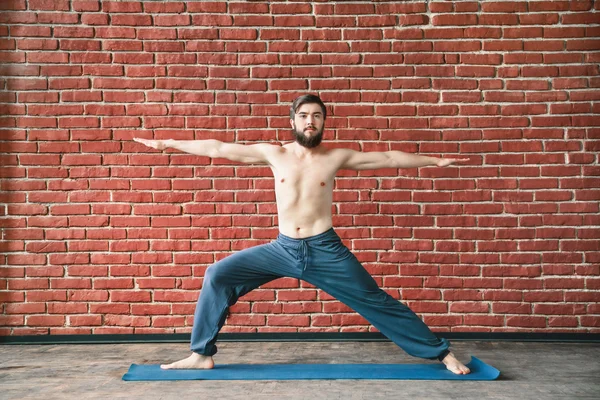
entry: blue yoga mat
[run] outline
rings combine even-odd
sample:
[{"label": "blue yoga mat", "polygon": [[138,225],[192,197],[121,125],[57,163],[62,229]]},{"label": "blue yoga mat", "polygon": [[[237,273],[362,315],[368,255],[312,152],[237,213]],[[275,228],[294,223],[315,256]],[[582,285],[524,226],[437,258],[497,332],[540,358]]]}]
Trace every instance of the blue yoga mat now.
[{"label": "blue yoga mat", "polygon": [[467,365],[472,373],[465,375],[457,375],[447,370],[443,364],[300,364],[231,364],[215,365],[214,369],[204,370],[162,370],[159,365],[139,365],[133,364],[122,379],[126,381],[155,381],[178,380],[290,380],[313,379],[319,380],[334,379],[374,379],[439,380],[496,380],[500,373],[497,369],[472,356],[471,360]]}]

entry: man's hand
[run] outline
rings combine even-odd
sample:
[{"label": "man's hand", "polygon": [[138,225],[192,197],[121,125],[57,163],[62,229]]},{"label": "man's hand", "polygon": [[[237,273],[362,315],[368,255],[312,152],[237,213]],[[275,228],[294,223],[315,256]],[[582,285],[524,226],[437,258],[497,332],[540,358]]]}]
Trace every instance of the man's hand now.
[{"label": "man's hand", "polygon": [[134,138],[133,140],[140,143],[158,150],[163,150],[169,147],[169,141],[171,140],[150,140],[138,138]]},{"label": "man's hand", "polygon": [[442,158],[440,159],[439,159],[436,165],[439,167],[445,167],[451,165],[455,163],[461,163],[469,161],[471,159],[467,158],[456,159],[452,158]]}]

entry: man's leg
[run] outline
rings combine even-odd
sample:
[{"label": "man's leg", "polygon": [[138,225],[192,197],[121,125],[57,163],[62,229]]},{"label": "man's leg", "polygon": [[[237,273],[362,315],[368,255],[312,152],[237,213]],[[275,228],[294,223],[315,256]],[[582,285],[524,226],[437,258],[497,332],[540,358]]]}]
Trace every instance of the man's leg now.
[{"label": "man's leg", "polygon": [[233,254],[223,259],[207,268],[195,312],[190,346],[193,353],[189,358],[163,367],[167,369],[174,368],[212,368],[212,356],[217,352],[216,339],[219,331],[225,322],[229,307],[236,303],[238,298],[265,283],[284,276],[299,276],[294,271],[292,258],[275,243],[271,243],[246,249]]},{"label": "man's leg", "polygon": [[449,342],[445,339],[439,339],[412,310],[383,291],[351,252],[343,245],[339,239],[333,238],[311,245],[310,251],[311,257],[310,264],[303,274],[301,278],[322,289],[360,314],[372,324],[383,334],[412,356],[428,359],[438,359],[443,360],[449,353]]}]

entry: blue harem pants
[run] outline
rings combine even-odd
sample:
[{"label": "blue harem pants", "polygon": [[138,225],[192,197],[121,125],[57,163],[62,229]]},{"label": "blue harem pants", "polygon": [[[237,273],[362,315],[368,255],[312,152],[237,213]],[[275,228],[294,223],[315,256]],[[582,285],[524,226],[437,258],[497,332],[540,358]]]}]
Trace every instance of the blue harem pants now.
[{"label": "blue harem pants", "polygon": [[236,303],[239,297],[268,282],[281,277],[291,277],[301,279],[323,290],[360,314],[384,335],[412,356],[428,359],[442,359],[448,354],[449,341],[438,338],[412,310],[379,288],[376,282],[331,228],[325,233],[297,240],[279,233],[276,241],[237,252],[221,260],[207,268],[195,312],[191,341],[191,351],[212,357],[217,351],[217,334],[225,322],[229,307]]}]

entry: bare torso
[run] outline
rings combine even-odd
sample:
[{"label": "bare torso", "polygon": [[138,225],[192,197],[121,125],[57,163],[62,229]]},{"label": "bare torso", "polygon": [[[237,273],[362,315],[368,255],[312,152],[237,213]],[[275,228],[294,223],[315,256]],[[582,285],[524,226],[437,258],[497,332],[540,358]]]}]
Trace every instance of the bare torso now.
[{"label": "bare torso", "polygon": [[295,238],[302,238],[317,235],[332,227],[332,202],[334,179],[335,175],[341,164],[341,160],[335,150],[330,150],[320,145],[319,151],[303,154],[297,150],[298,146],[293,143],[276,149],[268,155],[269,163],[274,175],[279,225],[280,232],[287,236]]}]

